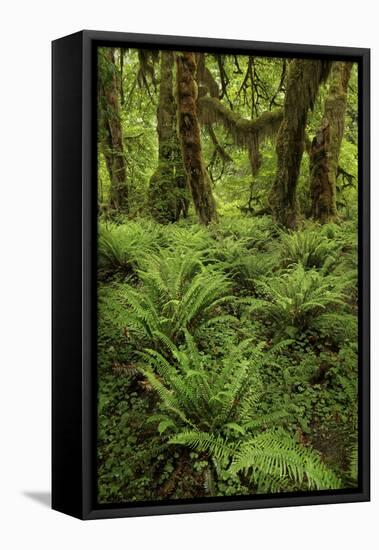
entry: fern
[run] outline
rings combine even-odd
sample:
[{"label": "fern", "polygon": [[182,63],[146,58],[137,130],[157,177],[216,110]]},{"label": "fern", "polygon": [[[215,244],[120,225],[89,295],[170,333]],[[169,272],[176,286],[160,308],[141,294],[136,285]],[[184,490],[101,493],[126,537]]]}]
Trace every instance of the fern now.
[{"label": "fern", "polygon": [[[205,425],[215,433],[221,433],[228,422],[242,423],[252,419],[252,411],[245,412],[246,401],[251,405],[257,402],[262,390],[258,373],[258,364],[263,362],[264,357],[263,344],[251,349],[250,342],[246,341],[233,349],[224,360],[210,367],[208,363],[208,358],[199,352],[191,335],[186,331],[185,335],[186,345],[182,349],[172,346],[170,361],[155,349],[146,349],[143,354],[144,364],[149,366],[149,371],[142,365],[143,373],[150,372],[149,381],[152,375],[171,392],[187,419],[201,431]],[[162,399],[164,406],[166,400]],[[244,411],[245,417],[241,416]]]},{"label": "fern", "polygon": [[221,311],[221,306],[233,298],[229,293],[230,283],[223,273],[210,267],[204,267],[197,254],[180,256],[173,255],[171,251],[167,250],[149,259],[149,263],[137,272],[142,284],[137,290],[129,285],[125,288],[124,295],[130,307],[129,325],[151,342],[160,340],[159,334],[165,335],[172,341],[177,342],[182,339],[184,329],[194,330],[211,319],[215,322],[217,311]]},{"label": "fern", "polygon": [[272,272],[277,267],[278,263],[277,258],[275,254],[266,255],[255,249],[248,248],[248,239],[236,241],[231,237],[227,237],[220,241],[217,241],[213,247],[208,251],[208,257],[231,278],[235,284],[236,289],[244,288],[251,291],[255,291],[256,281]]},{"label": "fern", "polygon": [[287,334],[292,337],[297,331],[304,330],[312,326],[320,316],[326,312],[340,311],[344,309],[346,297],[345,292],[346,284],[332,277],[324,277],[315,270],[307,270],[299,263],[293,270],[278,277],[273,278],[269,281],[259,283],[258,288],[262,298],[250,300],[250,311],[270,321],[272,330],[280,335]]},{"label": "fern", "polygon": [[306,269],[310,269],[314,268],[319,269],[323,268],[327,271],[335,263],[339,246],[338,242],[328,239],[326,235],[317,229],[313,230],[308,230],[310,229],[291,233],[282,232],[279,246],[284,267],[287,267],[291,265],[300,263]]},{"label": "fern", "polygon": [[228,445],[223,437],[214,435],[210,433],[195,431],[183,431],[171,437],[168,442],[172,444],[187,446],[194,450],[203,453],[220,461],[228,460],[232,452],[232,446]]},{"label": "fern", "polygon": [[175,224],[173,225],[169,225],[164,228],[164,236],[167,246],[177,253],[205,253],[211,244],[211,237],[206,228],[194,226],[190,227],[179,226]]},{"label": "fern", "polygon": [[232,473],[243,472],[251,476],[258,485],[263,484],[265,488],[270,487],[270,480],[274,480],[277,488],[277,484],[284,480],[289,479],[299,488],[305,483],[308,489],[335,489],[340,487],[341,483],[337,476],[324,464],[316,452],[297,443],[291,436],[281,429],[275,429],[255,436],[241,444],[240,448],[235,453],[231,468]]},{"label": "fern", "polygon": [[248,339],[232,350],[220,365],[208,366],[207,361],[198,351],[190,334],[186,331],[186,348],[174,348],[172,363],[155,350],[146,350],[144,354],[144,366],[140,368],[160,397],[163,414],[159,416],[158,432],[167,440],[168,444],[188,447],[206,457],[209,463],[206,473],[208,487],[213,486],[213,477],[222,468],[228,468],[233,476],[241,472],[249,474],[251,483],[260,491],[264,486],[271,491],[286,489],[287,485],[293,488],[301,488],[304,484],[309,488],[335,488],[339,486],[339,480],[324,464],[316,452],[299,444],[282,429],[266,429],[272,425],[276,426],[283,421],[285,413],[258,414],[258,405],[262,390],[258,368],[270,361],[275,355],[267,353],[263,343],[253,348]]},{"label": "fern", "polygon": [[158,249],[157,244],[157,240],[158,230],[152,225],[147,228],[136,222],[128,222],[127,224],[120,226],[113,224],[100,224],[99,228],[98,249],[98,264],[99,274],[104,277],[115,274],[128,275],[132,274],[138,269],[140,262]]},{"label": "fern", "polygon": [[244,241],[245,246],[249,249],[256,249],[261,250],[266,249],[268,241],[275,236],[277,231],[275,226],[272,222],[271,217],[267,216],[261,216],[263,217],[249,218],[242,217],[240,218],[223,218],[218,225],[213,227],[212,229],[216,239],[221,240],[230,237],[236,241]]},{"label": "fern", "polygon": [[316,330],[323,338],[330,339],[341,346],[345,343],[357,341],[358,321],[357,316],[346,313],[324,313],[314,319],[312,323],[312,328]]}]

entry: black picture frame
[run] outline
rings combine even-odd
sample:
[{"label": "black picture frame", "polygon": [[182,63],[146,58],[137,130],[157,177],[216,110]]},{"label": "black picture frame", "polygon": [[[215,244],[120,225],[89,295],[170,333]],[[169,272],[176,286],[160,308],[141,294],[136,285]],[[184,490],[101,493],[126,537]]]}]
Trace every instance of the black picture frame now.
[{"label": "black picture frame", "polygon": [[[52,345],[52,508],[81,519],[114,518],[119,517],[337,503],[366,501],[370,499],[370,268],[369,260],[370,234],[370,50],[358,48],[274,43],[121,33],[85,30],[52,42],[52,116],[53,242]],[[356,61],[359,67],[359,308],[359,487],[355,489],[286,494],[222,498],[193,501],[163,501],[100,506],[96,504],[96,469],[95,465],[96,423],[96,223],[96,48],[101,45],[182,50],[245,53],[282,57],[327,58]]]}]

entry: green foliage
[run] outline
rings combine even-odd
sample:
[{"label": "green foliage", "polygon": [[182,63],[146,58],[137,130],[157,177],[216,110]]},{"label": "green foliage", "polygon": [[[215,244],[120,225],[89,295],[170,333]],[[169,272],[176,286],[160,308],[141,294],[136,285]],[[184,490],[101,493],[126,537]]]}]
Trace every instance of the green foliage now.
[{"label": "green foliage", "polygon": [[[322,84],[306,126],[305,147],[296,188],[299,224],[296,231],[287,231],[273,222],[271,189],[277,172],[276,127],[257,140],[248,130],[282,110],[287,89],[288,59],[204,54],[205,66],[214,83],[199,81],[199,97],[215,92],[212,112],[204,113],[212,127],[201,121],[202,160],[210,178],[219,220],[204,227],[198,223],[192,197],[176,223],[165,223],[173,217],[151,220],[152,213],[168,203],[166,194],[150,192],[159,162],[177,175],[183,167],[173,166],[173,156],[158,156],[160,141],[157,116],[160,88],[159,52],[115,49],[115,63],[105,62],[104,50],[99,49],[99,82],[117,80],[129,203],[129,216],[110,206],[110,178],[104,146],[104,126],[99,124],[98,171],[98,290],[97,358],[98,378],[98,499],[105,503],[245,495],[356,487],[358,480],[358,178],[358,70],[354,63],[348,91],[344,138],[341,145],[336,186],[337,216],[333,223],[318,225],[311,218],[308,145],[322,124],[329,82]],[[98,117],[112,116],[113,112],[99,89]],[[191,193],[186,189],[172,197],[180,207]]]},{"label": "green foliage", "polygon": [[222,219],[218,224],[213,226],[211,229],[217,240],[229,237],[238,242],[244,242],[247,249],[256,249],[261,250],[266,248],[269,240],[275,237],[277,233],[277,229],[272,223],[271,217],[265,216],[253,218],[234,215]]},{"label": "green foliage", "polygon": [[[163,481],[173,466],[173,459],[164,460],[160,438],[154,429],[146,425],[145,419],[149,414],[151,403],[148,397],[141,399],[138,389],[126,376],[109,373],[101,375],[98,393],[98,480],[99,501],[107,503],[129,501],[136,501],[157,498],[159,483]],[[134,460],[137,455],[139,460]]]},{"label": "green foliage", "polygon": [[291,233],[282,233],[281,238],[278,244],[284,266],[287,267],[300,262],[305,269],[322,269],[327,273],[335,262],[339,246],[337,242],[327,238],[323,232],[317,229],[298,231]]},{"label": "green foliage", "polygon": [[210,463],[216,466],[216,472],[231,466],[231,474],[252,469],[251,479],[259,492],[263,486],[268,491],[280,490],[289,479],[299,485],[306,481],[309,488],[337,488],[340,484],[338,478],[327,468],[315,452],[298,444],[291,436],[282,430],[267,430],[267,426],[283,421],[284,414],[259,415],[257,404],[263,391],[258,370],[273,361],[277,350],[265,350],[263,343],[252,349],[250,341],[244,341],[227,355],[220,365],[214,363],[209,370],[208,363],[209,359],[198,352],[190,335],[186,332],[186,348],[181,349],[171,346],[173,364],[155,350],[146,350],[144,357],[149,369],[142,365],[141,370],[161,399],[163,415],[159,415],[158,432],[167,435],[169,444],[189,447],[197,452],[204,454]]},{"label": "green foliage", "polygon": [[[186,346],[180,349],[170,344],[171,361],[155,350],[149,348],[144,354],[145,361],[151,370],[142,369],[151,384],[159,394],[165,409],[178,421],[181,427],[195,428],[200,431],[205,429],[215,433],[222,433],[229,430],[232,422],[238,428],[238,423],[243,422],[239,429],[244,430],[243,425],[254,419],[253,406],[260,394],[260,385],[258,371],[258,364],[269,360],[270,355],[263,352],[263,344],[251,349],[250,342],[245,340],[233,349],[220,363],[209,365],[210,358],[205,354],[199,352],[190,334],[186,331]],[[247,379],[251,383],[246,386]]]},{"label": "green foliage", "polygon": [[105,373],[113,364],[128,362],[131,350],[130,343],[125,330],[127,326],[127,320],[125,314],[125,303],[122,299],[122,286],[118,283],[114,282],[106,285],[103,284],[98,286],[98,318],[97,335],[98,357],[98,369]]},{"label": "green foliage", "polygon": [[237,451],[231,469],[233,473],[242,471],[248,474],[258,487],[258,492],[274,492],[286,486],[289,479],[300,487],[305,483],[309,489],[335,489],[340,487],[341,483],[337,476],[329,469],[315,452],[309,448],[300,445],[283,430],[279,429],[274,431],[268,431],[258,435],[243,443]]},{"label": "green foliage", "polygon": [[[355,253],[353,242],[339,226],[325,226],[320,232],[320,242],[334,240],[339,252],[332,273],[326,276],[321,253],[318,268],[297,264],[283,270],[275,233],[269,242],[254,240],[256,222],[241,223],[236,219],[234,234],[232,222],[204,229],[189,222],[163,226],[141,220],[130,225],[112,226],[114,233],[133,243],[128,249],[134,260],[127,269],[109,266],[99,292],[98,361],[100,375],[99,404],[101,415],[99,438],[99,494],[103,502],[205,495],[232,495],[351,486],[355,485],[357,417],[357,357],[349,343],[356,340],[357,322],[349,289],[354,283],[346,266]],[[242,267],[251,262],[245,272]]]},{"label": "green foliage", "polygon": [[344,305],[344,284],[338,279],[331,277],[324,277],[315,270],[305,271],[302,265],[298,264],[295,268],[266,282],[262,281],[259,284],[259,292],[262,299],[250,299],[250,312],[257,314],[270,323],[270,332],[274,331],[280,335],[294,336],[299,332],[311,327],[320,316],[327,311],[341,310]]},{"label": "green foliage", "polygon": [[208,266],[203,266],[199,255],[193,254],[179,255],[168,249],[150,257],[138,272],[141,286],[136,289],[129,285],[124,288],[124,296],[130,307],[129,316],[129,326],[138,332],[150,342],[161,341],[163,334],[173,341],[177,341],[181,338],[184,328],[193,331],[206,322],[215,322],[220,318],[222,313],[221,306],[234,297],[229,294],[230,284],[226,276],[220,271]]},{"label": "green foliage", "polygon": [[213,241],[209,232],[205,227],[194,224],[192,222],[188,223],[189,220],[183,220],[177,223],[168,225],[162,228],[162,244],[170,249],[173,254],[181,254],[179,255],[193,254],[198,255],[203,261],[208,254],[208,249],[212,246]]},{"label": "green foliage", "polygon": [[136,271],[142,260],[157,250],[157,242],[158,230],[153,224],[146,224],[143,226],[138,223],[130,222],[126,225],[104,224],[100,224],[99,230],[98,247],[98,268],[100,276],[104,277],[116,274],[122,276],[130,275]]},{"label": "green foliage", "polygon": [[349,342],[353,342],[357,340],[358,323],[356,315],[345,313],[324,313],[314,319],[312,326],[325,341],[329,339],[341,346]]}]

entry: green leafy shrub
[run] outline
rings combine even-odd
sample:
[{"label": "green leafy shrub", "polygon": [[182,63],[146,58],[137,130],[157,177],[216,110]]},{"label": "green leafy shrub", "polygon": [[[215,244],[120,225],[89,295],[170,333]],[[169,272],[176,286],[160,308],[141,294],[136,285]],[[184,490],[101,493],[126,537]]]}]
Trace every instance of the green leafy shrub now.
[{"label": "green leafy shrub", "polygon": [[207,260],[223,270],[230,278],[233,282],[234,292],[247,291],[255,292],[256,282],[261,278],[267,275],[277,268],[278,264],[278,260],[276,254],[268,255],[256,249],[252,249],[248,247],[248,239],[238,240],[234,240],[234,238],[228,236],[220,240],[216,240],[208,250],[207,255]]},{"label": "green leafy shrub", "polygon": [[[152,399],[145,395],[143,399],[127,377],[103,373],[99,381],[98,396],[98,447],[97,455],[98,461],[97,474],[98,500],[103,503],[109,503],[131,501],[137,501],[157,498],[159,485],[162,480],[162,467],[163,457],[159,458],[162,452],[162,442],[152,425],[148,426],[145,419],[149,416],[152,405]],[[166,466],[172,466],[172,459],[165,458]]]},{"label": "green leafy shrub", "polygon": [[357,316],[347,313],[324,313],[315,318],[312,324],[312,328],[323,338],[323,341],[331,341],[340,346],[340,347],[347,343],[356,341],[358,336],[358,321]]},{"label": "green leafy shrub", "polygon": [[123,285],[118,282],[108,282],[107,285],[103,284],[98,286],[97,338],[98,367],[100,371],[109,372],[112,366],[117,363],[128,363],[132,356],[132,347],[126,329],[128,324],[126,312],[126,304],[122,297]]}]

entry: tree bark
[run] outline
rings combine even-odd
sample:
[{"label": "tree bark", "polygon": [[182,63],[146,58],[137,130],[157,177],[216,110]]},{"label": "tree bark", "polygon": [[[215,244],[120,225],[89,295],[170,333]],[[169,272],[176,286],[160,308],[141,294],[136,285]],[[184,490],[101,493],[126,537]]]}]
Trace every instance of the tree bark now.
[{"label": "tree bark", "polygon": [[114,48],[104,48],[102,62],[99,67],[100,106],[99,121],[99,140],[105,159],[110,179],[110,206],[120,212],[125,213],[129,212],[128,195],[127,170],[124,152],[123,133],[121,119],[120,96],[120,87],[115,60],[115,52]]},{"label": "tree bark", "polygon": [[310,191],[312,203],[312,216],[323,224],[335,219],[337,215],[336,198],[336,181],[340,150],[344,132],[344,127],[347,99],[347,89],[353,63],[345,62],[335,62],[332,67],[328,94],[325,101],[323,123],[312,142],[310,153]]},{"label": "tree bark", "polygon": [[298,214],[298,204],[296,190],[305,141],[305,129],[307,121],[308,111],[313,108],[320,84],[327,78],[330,68],[330,62],[296,59],[291,62],[289,69],[284,107],[284,116],[278,133],[276,146],[277,158],[277,169],[274,184],[270,194],[270,201],[275,221],[280,224],[292,229],[296,227]]},{"label": "tree bark", "polygon": [[157,112],[157,126],[159,145],[158,166],[150,180],[149,201],[151,212],[156,221],[163,223],[174,222],[178,220],[181,213],[186,216],[189,201],[187,181],[180,145],[177,133],[177,112],[173,91],[173,79],[174,53],[170,51],[161,51],[161,76],[158,107]]},{"label": "tree bark", "polygon": [[178,120],[179,134],[182,146],[183,157],[189,185],[193,199],[195,208],[200,222],[206,225],[213,221],[217,221],[217,215],[215,201],[212,192],[210,180],[205,167],[202,152],[200,137],[200,130],[197,113],[196,59],[194,54],[190,52],[177,53],[177,86]]}]

